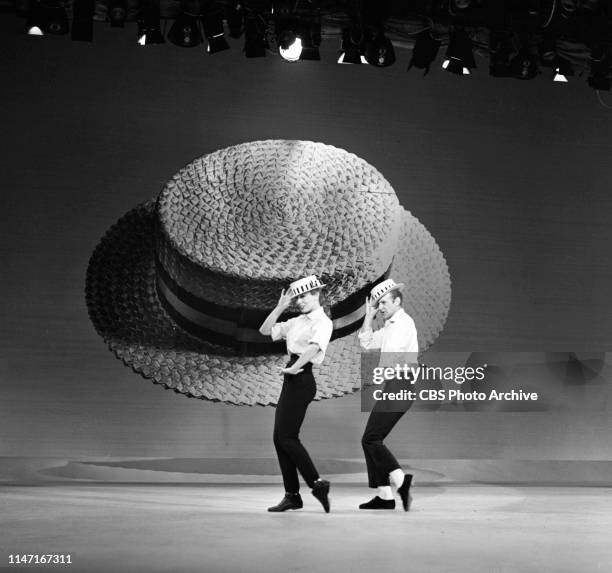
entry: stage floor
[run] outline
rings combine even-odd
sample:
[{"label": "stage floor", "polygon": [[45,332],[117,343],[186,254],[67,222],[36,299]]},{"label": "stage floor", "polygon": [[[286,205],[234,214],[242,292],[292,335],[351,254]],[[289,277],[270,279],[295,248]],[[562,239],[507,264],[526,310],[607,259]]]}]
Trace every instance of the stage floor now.
[{"label": "stage floor", "polygon": [[612,571],[612,496],[609,488],[468,485],[414,486],[412,511],[359,511],[357,505],[371,496],[366,487],[331,484],[331,513],[326,515],[307,489],[303,491],[305,509],[281,514],[266,513],[266,507],[279,501],[283,492],[277,485],[151,484],[78,484],[31,486],[0,486],[1,571],[48,570],[49,566],[8,565],[9,554],[70,554],[73,564],[53,567],[76,572],[282,572],[293,571],[320,572],[382,573],[387,571],[528,573],[545,571],[581,573]]}]

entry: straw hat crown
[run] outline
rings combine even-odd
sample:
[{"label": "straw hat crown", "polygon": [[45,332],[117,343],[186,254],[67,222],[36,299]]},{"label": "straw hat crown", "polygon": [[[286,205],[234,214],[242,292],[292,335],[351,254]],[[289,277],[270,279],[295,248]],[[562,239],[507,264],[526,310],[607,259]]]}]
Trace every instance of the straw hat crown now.
[{"label": "straw hat crown", "polygon": [[377,285],[371,290],[370,294],[373,304],[377,305],[381,298],[388,293],[395,290],[402,290],[406,286],[402,283],[397,283],[391,278],[382,282]]},{"label": "straw hat crown", "polygon": [[315,272],[328,287],[327,294],[331,304],[340,301],[383,275],[390,265],[397,246],[402,224],[402,211],[392,187],[375,168],[353,154],[326,144],[302,141],[266,140],[238,145],[220,150],[197,159],[178,172],[166,185],[158,199],[156,209],[159,226],[157,252],[159,261],[174,281],[196,296],[230,306],[273,308],[280,291],[287,283]]},{"label": "straw hat crown", "polygon": [[327,286],[320,282],[320,281],[316,275],[311,275],[298,280],[290,284],[288,288],[288,292],[291,296],[295,297],[304,293]]}]

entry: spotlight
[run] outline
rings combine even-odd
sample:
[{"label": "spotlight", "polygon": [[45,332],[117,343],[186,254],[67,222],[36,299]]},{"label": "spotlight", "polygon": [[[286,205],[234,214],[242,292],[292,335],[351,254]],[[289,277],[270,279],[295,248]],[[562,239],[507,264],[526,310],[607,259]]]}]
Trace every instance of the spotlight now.
[{"label": "spotlight", "polygon": [[510,63],[511,58],[514,48],[512,38],[508,33],[499,31],[492,31],[490,35],[490,43],[489,47],[490,53],[489,74],[494,77],[512,77],[512,71]]},{"label": "spotlight", "polygon": [[48,34],[57,35],[67,34],[69,29],[68,18],[65,10],[57,0],[48,0],[44,1],[39,1],[34,4],[30,10],[26,23],[26,33],[29,35],[37,35],[39,36]]},{"label": "spotlight", "polygon": [[527,46],[523,45],[515,56],[511,59],[510,66],[513,78],[523,80],[529,80],[535,78],[538,72],[538,68],[536,56],[531,52]]},{"label": "spotlight", "polygon": [[431,64],[435,61],[441,42],[432,36],[430,28],[419,33],[416,38],[410,63],[407,70],[409,70],[413,67],[425,70],[423,75],[425,75],[429,72]]},{"label": "spotlight", "polygon": [[305,35],[302,39],[302,50],[300,56],[300,60],[306,60],[319,61],[320,59],[319,44],[320,46],[320,35],[317,39],[316,34],[316,30],[310,33]]},{"label": "spotlight", "polygon": [[446,52],[446,59],[441,66],[447,71],[459,75],[468,75],[472,72],[470,70],[476,67],[472,49],[472,41],[462,28],[454,27],[450,37],[449,45]]},{"label": "spotlight", "polygon": [[224,36],[223,22],[218,12],[214,11],[209,11],[204,14],[202,21],[204,32],[208,42],[207,51],[210,55],[230,48]]},{"label": "spotlight", "polygon": [[278,38],[279,52],[282,58],[288,61],[296,61],[300,59],[303,47],[301,38],[295,36],[294,32],[288,32],[286,31]]},{"label": "spotlight", "polygon": [[393,46],[391,42],[381,31],[373,32],[371,39],[366,40],[364,55],[368,64],[378,67],[387,67],[391,65],[395,62],[395,54]]},{"label": "spotlight", "polygon": [[145,0],[138,23],[138,43],[141,45],[160,44],[165,42],[160,27],[160,9],[159,0]]},{"label": "spotlight", "polygon": [[73,8],[73,17],[71,33],[72,40],[77,41],[86,41],[91,42],[93,39],[93,18],[95,6],[94,0],[75,0]]},{"label": "spotlight", "polygon": [[123,28],[127,17],[127,0],[109,0],[108,11],[108,17],[110,21],[111,27],[119,27]]},{"label": "spotlight", "polygon": [[302,43],[298,29],[299,25],[297,17],[294,12],[299,2],[294,5],[288,1],[278,1],[273,3],[273,21],[278,49],[280,56],[287,61],[298,61],[302,51]]},{"label": "spotlight", "polygon": [[[302,50],[302,45],[301,38],[298,38],[295,30],[295,26],[290,26],[281,30],[277,30],[277,41],[279,53],[283,59],[290,61],[296,61],[298,60]],[[285,21],[284,25],[289,26],[289,24]]]},{"label": "spotlight", "polygon": [[184,12],[180,13],[171,27],[168,34],[168,39],[174,44],[181,47],[193,47],[201,44],[203,40],[199,25],[199,21],[196,14],[183,11]]},{"label": "spotlight", "polygon": [[311,23],[308,29],[308,33],[304,35],[302,39],[303,43],[303,48],[301,56],[301,60],[320,60],[320,56],[319,47],[321,43],[321,23],[319,17]]},{"label": "spotlight", "polygon": [[234,38],[238,38],[241,36],[243,29],[243,10],[241,4],[237,4],[233,5],[229,5],[226,16],[229,33],[230,37]]},{"label": "spotlight", "polygon": [[318,45],[309,33],[303,33],[298,36],[292,31],[284,31],[278,38],[279,53],[283,59],[288,61],[309,60],[320,60],[320,55]]},{"label": "spotlight", "polygon": [[343,32],[341,44],[341,53],[337,63],[352,64],[358,64],[367,63],[362,51],[363,39],[363,32],[356,28],[345,28]]},{"label": "spotlight", "polygon": [[540,48],[540,62],[543,67],[547,67],[554,68],[557,61],[557,36],[554,29],[545,29],[542,38],[542,42]]},{"label": "spotlight", "polygon": [[557,57],[555,65],[555,74],[553,80],[555,82],[559,82],[568,83],[568,76],[573,76],[574,72],[572,67],[569,61],[561,57]]},{"label": "spotlight", "polygon": [[288,61],[307,60],[320,60],[319,47],[321,40],[321,24],[319,11],[310,0],[298,1],[292,6],[287,2],[278,2],[274,4],[274,22],[279,53],[283,59]]},{"label": "spotlight", "polygon": [[264,57],[266,54],[267,42],[266,44],[265,33],[266,25],[265,21],[261,15],[254,12],[245,12],[244,21],[244,25],[245,41],[244,50],[246,58],[259,57]]}]

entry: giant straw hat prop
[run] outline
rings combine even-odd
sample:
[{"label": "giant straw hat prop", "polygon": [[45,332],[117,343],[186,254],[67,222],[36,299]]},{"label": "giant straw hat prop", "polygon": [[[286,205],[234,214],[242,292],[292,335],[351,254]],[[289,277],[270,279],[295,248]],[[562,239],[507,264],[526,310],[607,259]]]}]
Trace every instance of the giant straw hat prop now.
[{"label": "giant straw hat prop", "polygon": [[415,321],[421,350],[431,345],[443,327],[449,308],[451,292],[447,265],[433,237],[418,220],[401,206],[392,187],[376,169],[355,155],[329,145],[302,141],[269,140],[245,143],[220,150],[194,160],[171,178],[156,199],[134,207],[106,232],[89,261],[86,284],[87,306],[93,325],[117,357],[142,376],[188,396],[242,405],[275,405],[283,382],[279,369],[287,363],[285,344],[260,335],[257,330],[288,284],[314,274],[321,280],[334,330],[323,364],[316,369],[317,399],[340,396],[360,389],[360,349],[356,333],[363,321],[366,296],[390,276],[403,283],[404,307]]}]

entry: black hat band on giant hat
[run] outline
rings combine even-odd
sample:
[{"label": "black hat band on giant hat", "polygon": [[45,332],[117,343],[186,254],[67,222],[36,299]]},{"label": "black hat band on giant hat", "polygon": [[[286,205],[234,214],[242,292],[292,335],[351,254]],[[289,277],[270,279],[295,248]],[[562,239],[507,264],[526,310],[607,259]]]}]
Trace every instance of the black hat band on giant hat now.
[{"label": "black hat band on giant hat", "polygon": [[[261,335],[258,329],[272,310],[257,308],[224,306],[202,298],[187,291],[172,278],[156,256],[157,292],[164,309],[181,328],[190,334],[204,341],[233,348],[245,354],[257,354],[284,353],[286,344],[282,341],[271,342],[269,337]],[[385,273],[373,282],[366,285],[345,299],[333,305],[330,310],[333,327],[332,340],[351,334],[361,327],[365,313],[364,300],[371,289],[387,278],[390,268]],[[298,314],[286,312],[278,320],[286,320]]]}]

